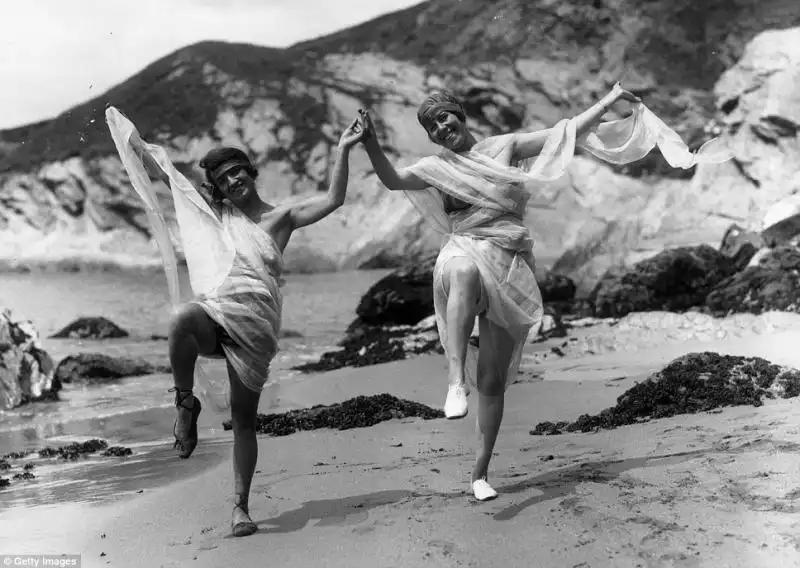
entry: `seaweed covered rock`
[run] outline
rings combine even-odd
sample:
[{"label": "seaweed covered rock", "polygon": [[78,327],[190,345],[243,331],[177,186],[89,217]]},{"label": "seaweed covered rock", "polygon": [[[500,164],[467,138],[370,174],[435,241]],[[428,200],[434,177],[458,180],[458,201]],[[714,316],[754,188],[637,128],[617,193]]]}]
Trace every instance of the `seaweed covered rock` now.
[{"label": "seaweed covered rock", "polygon": [[296,366],[292,369],[306,372],[316,372],[329,371],[345,367],[359,367],[379,364],[404,359],[410,354],[420,354],[442,351],[433,318],[429,317],[416,326],[396,326],[392,327],[370,326],[363,326],[351,331],[340,344],[340,349],[324,353],[318,361]]},{"label": "seaweed covered rock", "polygon": [[91,439],[83,442],[75,442],[60,446],[48,446],[36,451],[12,452],[0,457],[0,471],[12,477],[8,478],[0,477],[0,489],[9,486],[12,479],[16,481],[26,481],[35,479],[36,475],[32,472],[37,466],[36,458],[43,460],[75,461],[79,459],[102,451],[102,457],[124,457],[134,454],[130,448],[122,446],[109,446],[106,441],[99,439]]},{"label": "seaweed covered rock", "polygon": [[51,336],[51,338],[68,339],[98,339],[119,338],[128,337],[129,333],[104,317],[95,316],[97,317],[82,317],[75,320]]},{"label": "seaweed covered rock", "polygon": [[745,312],[757,314],[772,310],[796,312],[800,313],[800,249],[789,244],[785,244],[769,251],[759,259],[756,266],[750,266],[718,283],[708,295],[704,304],[715,314],[741,313]]},{"label": "seaweed covered rock", "polygon": [[55,399],[60,386],[53,379],[54,364],[50,355],[45,352],[41,344],[38,332],[30,321],[16,319],[8,309],[0,312],[0,409],[8,410],[29,402]]},{"label": "seaweed covered rock", "polygon": [[573,301],[575,297],[577,288],[573,280],[566,276],[553,272],[549,272],[545,277],[538,282],[544,303],[556,302],[557,303]]},{"label": "seaweed covered rock", "polygon": [[117,379],[127,377],[170,372],[170,367],[154,365],[144,360],[124,357],[114,357],[99,353],[79,353],[81,354],[67,356],[59,362],[55,372],[55,380],[61,383],[82,382],[103,382],[109,379]]},{"label": "seaweed covered rock", "polygon": [[609,429],[641,422],[683,414],[691,414],[722,407],[745,405],[761,406],[763,398],[791,398],[800,396],[800,371],[773,364],[763,358],[726,355],[709,352],[687,354],[671,362],[664,368],[628,390],[619,397],[615,406],[604,410],[598,415],[583,415],[573,422],[541,422],[530,433],[534,435],[549,435],[575,431],[588,432],[600,429]]},{"label": "seaweed covered rock", "polygon": [[434,313],[432,282],[433,269],[436,261],[436,256],[430,256],[423,261],[402,267],[376,282],[362,297],[356,311],[358,318],[350,325],[351,329],[361,326],[414,325]]},{"label": "seaweed covered rock", "polygon": [[591,292],[589,299],[596,317],[620,317],[632,312],[661,310],[678,312],[702,304],[713,287],[736,271],[734,261],[707,244],[694,247],[683,247],[666,250],[629,268],[620,268],[608,270]]},{"label": "seaweed covered rock", "polygon": [[[259,415],[257,429],[259,433],[277,436],[285,436],[298,432],[326,428],[340,430],[369,427],[388,420],[410,417],[419,417],[427,420],[445,417],[443,411],[429,407],[423,404],[398,398],[388,394],[381,394],[370,396],[360,396],[334,405],[318,405],[308,409],[294,410],[279,414]],[[230,419],[223,422],[224,430],[230,430],[232,426]]]}]

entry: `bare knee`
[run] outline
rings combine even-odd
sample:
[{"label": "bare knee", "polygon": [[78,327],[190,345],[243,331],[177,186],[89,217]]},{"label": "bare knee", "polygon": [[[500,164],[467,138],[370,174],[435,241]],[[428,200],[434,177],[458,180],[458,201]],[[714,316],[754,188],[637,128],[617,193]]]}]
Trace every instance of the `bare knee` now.
[{"label": "bare knee", "polygon": [[495,365],[483,364],[479,361],[477,375],[477,389],[479,393],[485,396],[499,396],[504,394],[506,383],[506,377],[504,373],[497,369]]},{"label": "bare knee", "polygon": [[465,258],[454,258],[448,262],[447,269],[449,292],[459,291],[464,292],[477,292],[480,280],[480,275],[477,267],[473,261]]},{"label": "bare knee", "polygon": [[213,327],[213,323],[203,309],[196,304],[191,303],[179,307],[170,320],[169,329],[169,339],[171,343],[179,342],[189,337],[193,338],[197,341],[199,349],[204,352],[213,347],[215,341],[216,335]]},{"label": "bare knee", "polygon": [[244,434],[255,433],[257,429],[257,406],[250,403],[238,404],[233,403],[231,408],[232,428],[235,433]]}]

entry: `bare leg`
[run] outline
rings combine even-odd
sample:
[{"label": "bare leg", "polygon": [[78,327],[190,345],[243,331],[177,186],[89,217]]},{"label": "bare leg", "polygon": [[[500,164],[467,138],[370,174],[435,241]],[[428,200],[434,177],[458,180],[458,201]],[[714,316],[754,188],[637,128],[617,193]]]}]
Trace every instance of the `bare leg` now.
[{"label": "bare leg", "polygon": [[232,427],[234,436],[233,459],[235,490],[234,488],[234,505],[232,525],[234,536],[247,536],[257,531],[257,527],[252,521],[249,515],[249,498],[252,480],[256,467],[258,455],[258,449],[256,432],[257,424],[257,411],[260,398],[260,394],[250,390],[242,384],[233,368],[228,364],[228,370],[231,387],[231,405]]},{"label": "bare leg", "polygon": [[448,398],[444,408],[447,418],[461,418],[467,414],[465,365],[470,335],[474,325],[480,292],[480,276],[475,263],[466,258],[457,257],[450,260],[445,267],[444,282],[447,298],[446,324],[447,328],[446,348],[448,357],[449,373],[449,383]]},{"label": "bare leg", "polygon": [[[173,374],[176,396],[177,418],[175,428],[176,440],[187,440],[197,412],[194,407],[196,402],[193,392],[195,366],[198,355],[213,353],[217,341],[215,324],[200,306],[193,304],[186,304],[179,309],[170,322],[169,339],[169,355]],[[181,457],[188,457],[195,448],[192,444],[180,449]]]},{"label": "bare leg", "polygon": [[473,487],[476,497],[482,500],[494,498],[497,494],[487,483],[489,465],[502,421],[504,409],[504,398],[508,369],[513,353],[514,344],[511,337],[502,329],[490,323],[487,318],[481,317],[479,321],[480,337],[481,337],[478,367],[478,381],[479,400],[477,426],[477,454],[472,476]]}]

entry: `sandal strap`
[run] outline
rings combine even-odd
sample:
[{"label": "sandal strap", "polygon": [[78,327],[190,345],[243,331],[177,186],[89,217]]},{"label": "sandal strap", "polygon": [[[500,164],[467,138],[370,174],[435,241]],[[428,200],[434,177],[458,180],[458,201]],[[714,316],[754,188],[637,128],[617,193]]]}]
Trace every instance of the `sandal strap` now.
[{"label": "sandal strap", "polygon": [[175,392],[175,407],[182,407],[188,410],[193,410],[193,407],[189,407],[184,404],[184,401],[193,397],[193,389],[183,390],[179,389],[175,387],[168,390],[168,392]]}]

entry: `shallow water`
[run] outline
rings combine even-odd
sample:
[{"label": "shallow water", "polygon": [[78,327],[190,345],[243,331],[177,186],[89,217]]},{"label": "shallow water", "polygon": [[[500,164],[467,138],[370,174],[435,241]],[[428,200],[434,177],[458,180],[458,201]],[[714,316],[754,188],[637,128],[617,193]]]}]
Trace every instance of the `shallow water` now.
[{"label": "shallow water", "polygon": [[[32,320],[41,333],[45,348],[56,361],[71,353],[96,351],[108,354],[143,357],[153,362],[166,362],[167,342],[150,340],[152,334],[165,335],[170,306],[164,273],[152,271],[133,273],[60,273],[0,274],[0,308],[10,308],[15,316]],[[89,386],[67,385],[58,402],[33,404],[0,413],[0,455],[12,451],[27,450],[90,437],[105,439],[112,445],[152,442],[166,443],[171,437],[174,414],[171,394],[166,392],[172,384],[170,375],[159,374],[112,381],[106,384]],[[262,398],[261,411],[267,409],[281,382],[298,375],[290,367],[315,358],[334,347],[354,315],[360,296],[388,270],[308,275],[285,275],[283,329],[298,332],[302,336],[282,339],[281,350],[272,365],[269,389]],[[104,316],[130,332],[131,337],[117,340],[87,341],[46,339],[50,335],[79,316]],[[227,416],[206,406],[200,418],[201,436],[214,439],[221,430],[221,421]],[[215,374],[224,372],[224,362],[204,362],[204,368]]]}]

